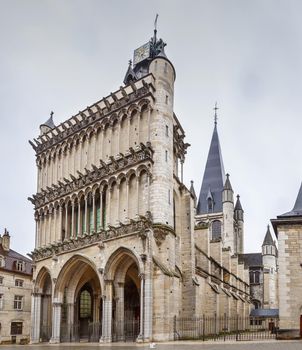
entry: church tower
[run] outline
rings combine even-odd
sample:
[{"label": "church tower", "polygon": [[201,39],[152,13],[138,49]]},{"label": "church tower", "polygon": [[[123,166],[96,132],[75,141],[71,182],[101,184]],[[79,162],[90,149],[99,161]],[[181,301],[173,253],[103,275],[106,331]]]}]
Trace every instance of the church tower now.
[{"label": "church tower", "polygon": [[215,107],[215,123],[203,178],[197,206],[196,217],[197,222],[200,221],[208,220],[211,233],[210,235],[212,240],[222,239],[223,248],[229,248],[232,254],[243,253],[243,211],[239,200],[237,197],[236,210],[234,210],[234,192],[230,180],[230,175],[225,173],[220,143],[217,128],[217,114],[216,116],[217,107]]}]

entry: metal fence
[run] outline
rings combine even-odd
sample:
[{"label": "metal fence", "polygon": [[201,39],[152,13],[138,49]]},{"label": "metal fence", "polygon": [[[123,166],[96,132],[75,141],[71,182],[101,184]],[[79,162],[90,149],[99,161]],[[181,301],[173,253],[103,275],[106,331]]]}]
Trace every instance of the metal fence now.
[{"label": "metal fence", "polygon": [[63,342],[79,342],[80,340],[80,328],[79,324],[61,324],[60,331],[60,341]]},{"label": "metal fence", "polygon": [[113,320],[112,327],[112,341],[124,341],[135,342],[139,334],[140,328],[140,319],[130,318],[122,321],[119,321]]},{"label": "metal fence", "polygon": [[217,340],[221,341],[232,340],[241,341],[245,340],[268,339],[272,339],[276,338],[278,329],[278,318],[270,318],[242,317],[238,316],[234,317],[230,317],[202,316],[203,317],[182,318],[174,317],[174,340],[184,340],[197,339],[206,341],[207,340]]},{"label": "metal fence", "polygon": [[40,337],[42,342],[46,342],[50,341],[52,333],[52,326],[50,325],[41,325],[40,332]]}]

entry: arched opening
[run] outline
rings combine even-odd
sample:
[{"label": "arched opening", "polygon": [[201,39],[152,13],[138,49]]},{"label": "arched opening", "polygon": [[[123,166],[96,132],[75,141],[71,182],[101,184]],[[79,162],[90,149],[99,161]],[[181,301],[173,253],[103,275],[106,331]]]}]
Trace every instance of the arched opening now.
[{"label": "arched opening", "polygon": [[79,324],[80,338],[88,338],[89,334],[89,324],[93,322],[93,294],[91,286],[89,283],[86,283],[81,289],[78,295],[77,302],[77,309]]},{"label": "arched opening", "polygon": [[48,342],[51,338],[52,332],[51,334],[52,328],[52,284],[50,275],[47,270],[43,268],[38,276],[37,280],[40,286],[41,293],[40,326],[40,339],[44,342]]},{"label": "arched opening", "polygon": [[124,249],[119,249],[119,250],[112,259],[109,259],[109,268],[107,264],[107,268],[108,274],[113,281],[112,322],[112,341],[135,341],[141,332],[141,310],[141,280],[139,276],[139,269],[137,260],[132,254]]},{"label": "arched opening", "polygon": [[83,340],[89,341],[98,342],[101,336],[102,323],[101,285],[95,268],[91,262],[82,256],[73,256],[65,265],[61,271],[56,285],[55,296],[60,299],[62,303],[60,329],[60,342],[70,342]]}]

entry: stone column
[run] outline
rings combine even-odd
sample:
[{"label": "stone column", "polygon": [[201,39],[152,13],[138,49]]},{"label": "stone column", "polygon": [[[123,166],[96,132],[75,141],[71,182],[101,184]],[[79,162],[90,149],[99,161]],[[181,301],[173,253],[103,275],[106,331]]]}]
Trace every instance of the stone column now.
[{"label": "stone column", "polygon": [[120,182],[118,182],[116,186],[117,196],[116,194],[117,202],[117,206],[116,213],[117,213],[116,217],[116,221],[120,221],[121,217],[120,219]]},{"label": "stone column", "polygon": [[41,315],[41,294],[39,293],[32,293],[31,302],[31,333],[30,340],[31,344],[39,343],[40,341],[40,335]]},{"label": "stone column", "polygon": [[102,225],[103,221],[103,193],[100,187],[100,228],[103,228],[103,223]]},{"label": "stone column", "polygon": [[58,302],[53,302],[52,322],[52,337],[50,341],[50,343],[57,344],[55,343],[60,343],[60,336],[61,316],[61,311],[62,303]]},{"label": "stone column", "polygon": [[93,232],[94,232],[98,231],[96,229],[96,213],[95,198],[95,192],[92,196],[92,200],[93,212]]},{"label": "stone column", "polygon": [[68,237],[69,233],[68,224],[68,204],[65,204],[65,236],[64,240],[66,240],[70,237]]},{"label": "stone column", "polygon": [[124,335],[124,283],[120,282],[115,285],[116,291],[116,313],[117,331],[118,341],[123,341],[125,340]]},{"label": "stone column", "polygon": [[128,150],[130,147],[130,137],[131,123],[131,118],[129,115],[128,120],[128,139],[127,137],[128,141]]},{"label": "stone column", "polygon": [[112,281],[110,280],[106,280],[105,283],[106,296],[103,297],[103,313],[102,332],[102,336],[100,340],[100,342],[111,342],[112,340],[112,296],[113,298],[112,291]]},{"label": "stone column", "polygon": [[144,305],[144,274],[141,274],[139,275],[141,284],[140,287],[140,332],[137,338],[138,343],[139,342],[143,342],[144,340],[144,312],[145,314]]},{"label": "stone column", "polygon": [[35,248],[38,248],[40,245],[40,218],[39,214],[36,213],[35,216],[36,227],[35,244]]},{"label": "stone column", "polygon": [[57,240],[60,241],[62,240],[63,222],[63,209],[62,205],[60,205],[59,210],[59,227]]},{"label": "stone column", "polygon": [[152,253],[151,236],[150,238],[151,233],[148,229],[147,234],[147,256],[145,264],[144,297],[144,327],[143,334],[145,343],[152,339],[152,322],[153,304],[152,287],[153,289],[152,282]]},{"label": "stone column", "polygon": [[53,232],[52,225],[52,215],[53,209],[49,209],[48,220],[48,234],[46,242],[46,245],[52,243],[52,230]]},{"label": "stone column", "polygon": [[47,245],[46,241],[47,242],[46,238],[47,230],[48,213],[46,212],[43,217],[44,218],[43,229],[43,246],[46,246]]},{"label": "stone column", "polygon": [[126,218],[129,218],[129,180],[127,177],[126,184],[126,216],[125,214]]},{"label": "stone column", "polygon": [[107,209],[108,207],[107,214],[107,220],[106,224],[108,224],[105,226],[109,226],[108,225],[113,223],[110,222],[111,218],[111,201],[112,187],[109,188],[111,189],[108,188],[108,198]]},{"label": "stone column", "polygon": [[148,136],[147,141],[150,142],[150,123],[151,117],[150,119],[151,113],[151,108],[152,107],[148,106],[148,116],[147,120],[148,126]]},{"label": "stone column", "polygon": [[137,197],[136,199],[137,203],[136,214],[139,215],[139,177],[137,177],[136,180],[136,186],[137,194],[136,192]]},{"label": "stone column", "polygon": [[183,167],[184,161],[182,158],[180,162],[181,162],[181,183],[183,183]]},{"label": "stone column", "polygon": [[74,238],[75,236],[75,204],[73,200],[72,205],[71,221],[71,227],[70,238]]},{"label": "stone column", "polygon": [[86,195],[85,200],[85,212],[84,221],[85,225],[84,230],[84,234],[88,234],[88,198]]},{"label": "stone column", "polygon": [[119,120],[118,125],[118,133],[117,138],[118,142],[117,147],[118,152],[122,151],[120,149],[120,145],[121,129],[121,120]]},{"label": "stone column", "polygon": [[82,234],[82,218],[80,198],[79,197],[78,206],[78,229],[77,236],[81,236]]},{"label": "stone column", "polygon": [[53,228],[54,232],[53,243],[57,241],[57,209],[58,208],[54,207],[54,219]]}]

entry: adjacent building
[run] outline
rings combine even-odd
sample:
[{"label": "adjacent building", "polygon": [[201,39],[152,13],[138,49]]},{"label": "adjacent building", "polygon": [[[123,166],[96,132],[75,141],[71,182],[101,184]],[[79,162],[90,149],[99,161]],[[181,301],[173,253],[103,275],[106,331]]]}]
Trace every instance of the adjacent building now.
[{"label": "adjacent building", "polygon": [[26,257],[10,249],[10,237],[9,233],[5,228],[3,235],[0,235],[0,344],[11,343],[28,343],[30,334],[31,310],[32,275],[32,261]]},{"label": "adjacent building", "polygon": [[278,290],[278,252],[275,241],[273,239],[271,234],[269,225],[268,224],[262,247],[262,253],[254,253],[240,254],[239,258],[249,270],[249,274],[250,294],[253,307],[251,311],[251,317],[259,318],[258,322],[264,319],[272,319],[275,323],[279,315]]},{"label": "adjacent building", "polygon": [[278,239],[278,254],[279,274],[278,285],[279,303],[280,323],[279,338],[291,338],[302,337],[302,250],[302,185],[301,185],[295,204],[292,210],[273,219],[271,221]]}]

